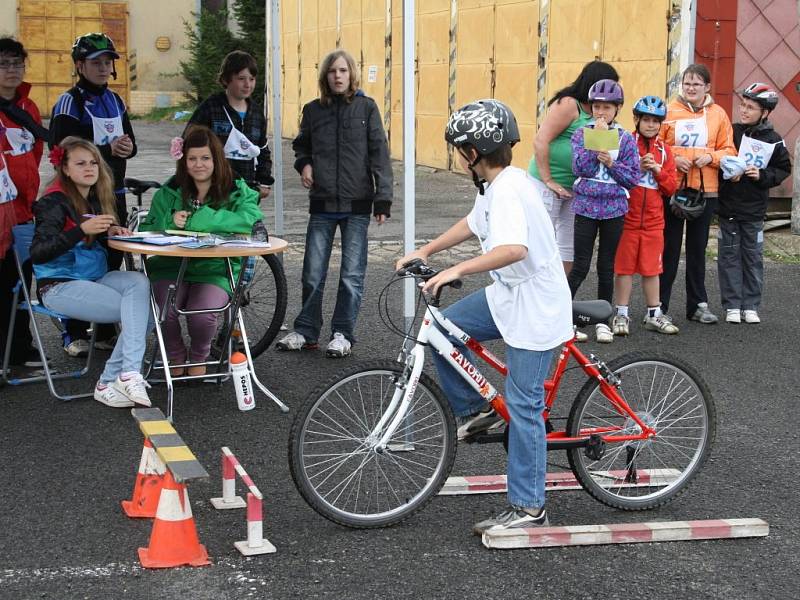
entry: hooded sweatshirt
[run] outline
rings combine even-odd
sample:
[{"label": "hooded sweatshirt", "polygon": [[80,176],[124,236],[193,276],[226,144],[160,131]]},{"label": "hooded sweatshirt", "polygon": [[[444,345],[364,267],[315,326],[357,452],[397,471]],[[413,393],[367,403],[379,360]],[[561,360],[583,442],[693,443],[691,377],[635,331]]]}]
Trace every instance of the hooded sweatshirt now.
[{"label": "hooded sweatshirt", "polygon": [[[684,157],[692,161],[705,154],[710,154],[713,160],[702,169],[703,186],[707,195],[716,197],[718,190],[718,175],[721,159],[725,156],[735,156],[736,152],[733,141],[733,132],[730,121],[723,108],[715,104],[711,95],[707,95],[701,108],[696,108],[680,96],[668,104],[668,112],[659,134],[661,139],[671,146],[675,157]],[[684,174],[678,170],[678,188],[691,187],[699,190],[701,182],[700,169],[693,166],[690,170],[685,185],[683,181]],[[708,138],[704,144],[699,143],[704,138]]]},{"label": "hooded sweatshirt", "polygon": [[28,97],[31,87],[29,83],[24,82],[17,87],[15,99],[11,102],[0,99],[0,124],[7,129],[19,129],[23,143],[14,149],[8,139],[7,135],[0,136],[0,149],[3,153],[6,165],[17,192],[17,198],[13,202],[17,223],[24,223],[33,219],[31,207],[36,199],[40,182],[38,168],[43,152],[43,144],[42,140],[35,139],[33,134],[11,118],[2,108],[4,102],[12,104],[28,113],[34,122],[41,125],[42,121],[37,105]]},{"label": "hooded sweatshirt", "polygon": [[[254,224],[262,218],[262,213],[258,206],[259,194],[248,186],[242,178],[234,181],[234,188],[226,199],[216,209],[209,203],[192,212],[185,225],[185,230],[191,231],[226,234],[250,234]],[[140,226],[140,231],[160,231],[176,228],[173,219],[174,212],[181,210],[191,210],[182,198],[181,191],[174,179],[170,178],[155,194],[147,217]],[[221,258],[194,258],[189,261],[184,277],[186,282],[211,283],[232,294],[225,259]],[[147,269],[151,280],[176,280],[182,259],[162,256],[154,256],[147,259]],[[230,259],[236,280],[242,263],[242,259]]]},{"label": "hooded sweatshirt", "polygon": [[737,123],[733,125],[735,147],[740,149],[743,135],[770,144],[775,144],[771,157],[767,165],[759,170],[758,181],[744,174],[738,182],[720,178],[719,200],[718,211],[720,217],[749,222],[763,221],[766,215],[770,188],[777,186],[791,174],[791,165],[789,153],[783,140],[768,120],[756,125],[745,125]]}]

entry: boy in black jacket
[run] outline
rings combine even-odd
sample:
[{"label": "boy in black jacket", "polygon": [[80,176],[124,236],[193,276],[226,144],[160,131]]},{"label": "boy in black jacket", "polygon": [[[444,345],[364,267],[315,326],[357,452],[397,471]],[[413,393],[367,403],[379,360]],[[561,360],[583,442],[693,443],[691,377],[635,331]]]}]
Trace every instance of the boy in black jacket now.
[{"label": "boy in black jacket", "polygon": [[753,83],[744,90],[740,108],[741,122],[733,124],[735,144],[739,152],[739,157],[746,165],[744,173],[729,180],[721,179],[719,191],[719,245],[718,268],[722,305],[726,310],[726,323],[761,323],[758,313],[763,287],[763,225],[769,197],[769,189],[780,184],[791,172],[790,157],[782,138],[767,119],[778,103],[778,94],[765,83]]},{"label": "boy in black jacket", "polygon": [[234,50],[226,56],[221,66],[218,80],[224,91],[208,97],[196,110],[189,120],[187,128],[193,124],[200,124],[209,127],[218,137],[224,148],[225,154],[237,178],[241,178],[263,198],[269,195],[273,183],[271,153],[267,143],[267,131],[266,122],[261,106],[250,98],[256,88],[256,78],[258,74],[257,62],[249,53]]},{"label": "boy in black jacket", "polygon": [[310,204],[302,278],[302,308],[294,323],[294,330],[277,342],[277,349],[289,351],[317,348],[322,325],[322,301],[334,236],[338,227],[341,235],[342,256],[336,302],[331,322],[331,337],[326,349],[327,357],[343,357],[351,354],[351,346],[355,342],[354,331],[363,294],[367,260],[367,236],[371,213],[379,226],[389,217],[392,198],[392,171],[387,140],[376,103],[359,90],[355,60],[342,49],[329,53],[321,63],[319,78],[320,97],[304,106],[299,133],[293,142],[296,169],[301,176],[301,184],[309,190]]}]

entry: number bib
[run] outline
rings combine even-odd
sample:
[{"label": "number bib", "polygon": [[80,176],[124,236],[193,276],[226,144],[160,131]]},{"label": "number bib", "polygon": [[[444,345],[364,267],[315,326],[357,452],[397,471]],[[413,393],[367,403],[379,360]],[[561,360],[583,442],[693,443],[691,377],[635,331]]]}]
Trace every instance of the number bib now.
[{"label": "number bib", "polygon": [[10,156],[18,156],[32,151],[35,143],[35,138],[26,128],[7,128],[5,134],[10,147]]},{"label": "number bib", "polygon": [[4,162],[0,167],[0,204],[12,201],[16,199],[18,193],[13,181],[11,180],[9,172],[6,168]]},{"label": "number bib", "polygon": [[[593,178],[590,179],[593,181],[597,181],[603,183],[616,183],[608,170],[606,166],[601,163],[600,162],[598,170]],[[616,161],[619,153],[619,149],[608,151],[612,159]]]},{"label": "number bib", "polygon": [[115,140],[123,136],[124,132],[121,116],[121,114],[115,117],[100,118],[96,117],[86,107],[86,111],[90,116],[92,121],[93,131],[93,143],[98,146],[109,145]]},{"label": "number bib", "polygon": [[701,117],[702,118],[679,120],[675,122],[675,146],[686,147],[706,148],[708,143],[708,129],[706,123],[705,116]]},{"label": "number bib", "polygon": [[767,143],[744,135],[741,141],[738,157],[745,161],[746,166],[754,166],[760,169],[766,168],[773,154],[776,145],[784,142],[772,143]]},{"label": "number bib", "polygon": [[645,188],[657,190],[658,186],[654,175],[652,171],[647,170],[642,172],[642,175],[639,181],[638,186]]}]

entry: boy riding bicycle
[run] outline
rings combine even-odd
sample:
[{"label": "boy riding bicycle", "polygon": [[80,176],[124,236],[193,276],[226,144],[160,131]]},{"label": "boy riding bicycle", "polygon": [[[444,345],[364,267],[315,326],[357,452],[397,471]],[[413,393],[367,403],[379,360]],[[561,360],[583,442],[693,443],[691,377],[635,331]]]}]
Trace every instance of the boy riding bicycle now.
[{"label": "boy riding bicycle", "polygon": [[[450,305],[442,314],[477,341],[504,339],[507,350],[506,402],[511,418],[508,447],[508,496],[510,507],[495,517],[477,523],[472,530],[478,535],[490,528],[499,529],[548,525],[545,508],[546,434],[542,414],[544,407],[544,381],[549,371],[554,349],[573,337],[570,293],[549,217],[532,181],[522,169],[511,167],[512,147],[520,138],[515,116],[505,104],[492,99],[473,102],[450,115],[444,139],[456,148],[463,169],[469,170],[479,191],[472,211],[440,236],[396,262],[398,269],[413,259],[427,260],[431,255],[457,245],[477,235],[484,253],[444,270],[426,282],[424,290],[435,293],[442,285],[471,274],[488,272],[494,283]],[[479,434],[501,426],[503,420],[439,355],[433,353],[441,383],[457,417],[459,439],[470,442]],[[468,360],[473,361],[469,351],[457,340],[451,340]]]}]

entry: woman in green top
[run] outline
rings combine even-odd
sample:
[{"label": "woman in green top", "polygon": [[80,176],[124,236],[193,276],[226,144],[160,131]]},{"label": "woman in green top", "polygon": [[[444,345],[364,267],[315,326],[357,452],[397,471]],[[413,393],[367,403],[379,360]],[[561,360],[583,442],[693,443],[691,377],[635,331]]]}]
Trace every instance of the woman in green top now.
[{"label": "woman in green top", "polygon": [[[254,224],[263,217],[258,206],[259,195],[241,179],[235,180],[218,138],[206,126],[192,126],[187,131],[181,145],[179,139],[173,140],[173,157],[177,159],[176,172],[155,194],[147,217],[140,227],[141,231],[158,231],[173,229],[226,234],[250,234]],[[222,307],[232,292],[225,259],[197,258],[189,261],[182,284],[176,293],[175,304],[180,309],[195,310]],[[190,363],[206,362],[217,325],[217,313],[187,315],[187,326],[191,344],[187,355]],[[181,258],[154,256],[147,260],[148,273],[153,281],[152,287],[159,306],[163,306],[170,285],[176,282]],[[171,307],[162,326],[168,358],[173,365],[186,362],[187,356],[177,312]],[[188,368],[189,375],[205,375],[205,364]],[[234,276],[238,276],[242,260],[231,260]],[[182,376],[186,370],[182,367],[172,368],[173,376]]]},{"label": "woman in green top", "polygon": [[595,82],[602,79],[620,80],[616,70],[609,64],[599,61],[587,63],[575,81],[557,92],[548,103],[548,111],[538,130],[534,143],[534,154],[529,164],[529,173],[537,182],[537,186],[553,223],[557,242],[566,273],[570,272],[573,259],[573,245],[574,215],[571,208],[572,188],[575,178],[572,169],[571,135],[579,128],[587,125],[591,118],[587,92]]}]

